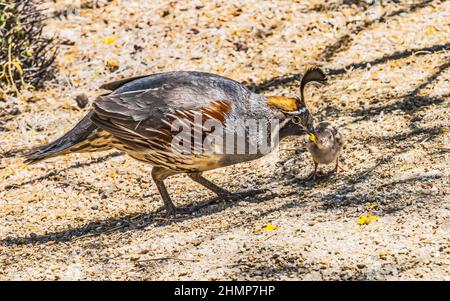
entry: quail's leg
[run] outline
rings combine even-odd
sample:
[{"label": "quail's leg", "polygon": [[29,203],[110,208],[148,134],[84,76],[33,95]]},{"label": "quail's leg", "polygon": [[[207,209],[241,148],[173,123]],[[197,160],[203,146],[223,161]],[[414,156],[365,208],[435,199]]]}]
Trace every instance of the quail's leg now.
[{"label": "quail's leg", "polygon": [[158,167],[153,167],[152,172],[152,177],[163,200],[167,216],[175,216],[176,214],[176,208],[172,201],[170,196],[164,184],[163,180],[169,176],[173,174],[173,173],[166,169]]},{"label": "quail's leg", "polygon": [[195,172],[197,173],[188,173],[188,175],[192,180],[209,189],[215,193],[220,196],[231,194],[230,192],[220,187],[203,177],[200,172]]},{"label": "quail's leg", "polygon": [[206,188],[209,189],[214,192],[220,197],[226,197],[232,199],[238,199],[249,196],[265,192],[265,190],[253,190],[235,193],[232,193],[227,190],[220,187],[203,177],[200,172],[196,172],[198,173],[188,173],[188,176],[194,181],[200,184]]},{"label": "quail's leg", "polygon": [[175,216],[176,214],[176,208],[172,201],[171,200],[170,196],[168,193],[163,181],[155,181],[155,183],[162,198],[164,202],[165,209],[168,216]]}]

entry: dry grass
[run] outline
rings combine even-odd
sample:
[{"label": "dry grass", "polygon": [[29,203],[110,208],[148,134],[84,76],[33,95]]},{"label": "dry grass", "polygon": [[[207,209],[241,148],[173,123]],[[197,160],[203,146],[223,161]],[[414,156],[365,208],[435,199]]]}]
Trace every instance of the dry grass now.
[{"label": "dry grass", "polygon": [[[65,41],[57,60],[59,75],[44,91],[24,92],[20,98],[7,97],[7,102],[0,102],[0,279],[449,279],[449,196],[450,1],[402,1],[398,4],[385,1],[371,5],[337,5],[342,1],[263,1],[201,1],[158,3],[151,1],[127,1],[127,6],[111,0],[96,8],[89,5],[74,13],[61,14],[59,3],[47,5],[59,16],[48,21],[47,34],[57,32]],[[343,166],[348,170],[339,175],[325,175],[316,182],[304,180],[313,167],[309,155],[305,152],[300,138],[282,142],[280,152],[258,161],[209,172],[206,176],[230,190],[255,187],[270,189],[269,193],[237,202],[202,203],[213,196],[182,175],[169,179],[169,189],[176,203],[192,212],[175,220],[164,220],[158,211],[161,201],[150,179],[150,167],[116,153],[65,156],[32,166],[25,166],[19,155],[22,150],[54,138],[70,128],[88,110],[77,108],[75,96],[85,92],[91,99],[101,92],[97,88],[101,83],[124,76],[173,70],[199,70],[222,74],[246,83],[260,93],[297,95],[299,75],[311,64],[322,65],[330,74],[329,84],[318,89],[308,88],[309,105],[317,117],[338,124],[347,137]],[[360,215],[376,215],[380,221],[358,226]],[[269,233],[264,229],[268,223],[278,227]]]}]

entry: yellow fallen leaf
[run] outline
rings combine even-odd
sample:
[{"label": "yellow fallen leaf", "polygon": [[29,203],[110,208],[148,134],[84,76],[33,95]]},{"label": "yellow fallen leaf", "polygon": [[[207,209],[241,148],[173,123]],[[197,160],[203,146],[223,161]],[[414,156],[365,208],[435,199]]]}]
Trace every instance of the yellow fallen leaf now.
[{"label": "yellow fallen leaf", "polygon": [[18,72],[20,77],[24,76],[23,75],[23,69],[22,69],[20,61],[15,60],[11,62],[11,65],[15,67]]},{"label": "yellow fallen leaf", "polygon": [[109,45],[113,44],[117,41],[116,40],[115,38],[110,36],[111,37],[107,37],[103,40],[104,42],[105,43]]},{"label": "yellow fallen leaf", "polygon": [[371,216],[363,215],[359,217],[357,221],[357,224],[362,225],[368,225],[373,221],[379,221],[379,218],[375,216]]},{"label": "yellow fallen leaf", "polygon": [[370,223],[368,220],[366,215],[362,215],[364,216],[360,216],[357,221],[357,224],[362,225]]},{"label": "yellow fallen leaf", "polygon": [[69,55],[65,55],[64,58],[66,61],[70,62],[74,60],[74,57],[72,55],[68,54]]},{"label": "yellow fallen leaf", "polygon": [[429,34],[433,34],[437,31],[435,27],[433,26],[429,26],[427,30],[428,35]]},{"label": "yellow fallen leaf", "polygon": [[273,225],[269,223],[269,224],[266,225],[265,230],[267,232],[269,232],[277,229],[279,227],[274,225]]}]

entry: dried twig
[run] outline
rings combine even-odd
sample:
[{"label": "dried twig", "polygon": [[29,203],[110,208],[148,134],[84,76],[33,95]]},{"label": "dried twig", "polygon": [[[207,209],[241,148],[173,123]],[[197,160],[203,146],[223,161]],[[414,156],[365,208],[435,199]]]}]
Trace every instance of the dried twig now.
[{"label": "dried twig", "polygon": [[197,259],[185,259],[173,257],[161,257],[159,258],[155,258],[139,260],[136,262],[142,262],[159,261],[169,260],[184,261],[195,262],[199,262],[199,260]]}]

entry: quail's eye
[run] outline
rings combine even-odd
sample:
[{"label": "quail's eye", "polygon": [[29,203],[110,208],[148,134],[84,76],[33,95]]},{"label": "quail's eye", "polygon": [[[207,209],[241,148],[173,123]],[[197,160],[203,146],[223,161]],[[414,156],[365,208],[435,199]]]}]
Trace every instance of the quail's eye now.
[{"label": "quail's eye", "polygon": [[301,118],[297,116],[293,116],[291,120],[292,120],[293,123],[298,125],[301,124]]}]

